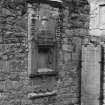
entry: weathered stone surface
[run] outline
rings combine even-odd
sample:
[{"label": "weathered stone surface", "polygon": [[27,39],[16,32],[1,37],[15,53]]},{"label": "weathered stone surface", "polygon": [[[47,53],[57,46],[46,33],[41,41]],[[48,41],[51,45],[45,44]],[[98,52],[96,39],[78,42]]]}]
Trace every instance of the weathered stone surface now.
[{"label": "weathered stone surface", "polygon": [[[65,11],[64,26],[65,30],[64,31],[64,35],[67,39],[63,45],[67,42],[71,44],[67,44],[67,47],[65,51],[65,47],[61,50],[63,50],[59,59],[59,68],[58,66],[59,76],[57,81],[54,77],[35,79],[35,81],[34,82],[30,82],[30,80],[28,76],[28,72],[27,67],[28,69],[27,62],[27,47],[28,47],[27,43],[27,39],[26,38],[26,43],[20,44],[6,45],[0,45],[2,50],[0,50],[0,58],[4,57],[5,59],[0,61],[0,105],[48,105],[46,104],[53,105],[79,105],[80,97],[79,99],[80,93],[80,84],[79,86],[80,78],[79,76],[80,72],[80,54],[82,39],[81,41],[81,36],[83,36],[88,35],[89,19],[89,9],[90,9],[89,5],[86,0],[75,0],[75,2],[70,2],[69,7]],[[3,17],[0,17],[0,30],[4,30],[4,34],[9,37],[17,35],[22,35],[27,36],[27,13],[24,15],[20,15],[20,14],[19,10],[15,11],[16,10],[11,8],[10,12],[9,9],[3,9],[1,13],[3,13]],[[28,99],[28,93],[30,93],[34,90],[36,91],[40,91],[40,89],[46,91],[46,87],[50,90],[57,89],[57,95],[55,96],[43,98],[32,100]],[[11,14],[13,16],[8,17],[4,17]],[[36,83],[35,87],[31,85],[34,83],[35,85]],[[12,6],[10,4],[9,2],[8,6]],[[21,5],[19,8],[23,8]],[[2,56],[1,52],[3,52]]]},{"label": "weathered stone surface", "polygon": [[91,44],[89,45],[86,46],[88,47],[83,46],[83,50],[82,55],[83,53],[82,64],[82,75],[81,79],[82,77],[81,81],[82,80],[81,84],[82,82],[81,87],[81,98],[82,104],[87,105],[87,104],[92,105],[99,105],[99,103],[100,103],[98,99],[99,99],[100,95],[100,83],[101,85],[100,81],[100,77],[101,79],[100,74],[101,76],[100,72],[101,68],[100,67],[100,63],[99,63],[101,59],[101,46],[99,45],[95,46]]}]

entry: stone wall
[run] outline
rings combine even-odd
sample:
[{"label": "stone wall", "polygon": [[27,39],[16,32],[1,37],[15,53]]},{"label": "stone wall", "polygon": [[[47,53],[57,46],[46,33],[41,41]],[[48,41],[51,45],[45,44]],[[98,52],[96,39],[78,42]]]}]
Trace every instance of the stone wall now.
[{"label": "stone wall", "polygon": [[[80,66],[81,48],[82,38],[83,40],[84,36],[88,35],[89,19],[89,4],[84,0],[79,0],[79,2],[70,2],[69,6],[66,11],[65,9],[64,27],[64,31],[63,36],[64,36],[62,50],[60,53],[59,66],[58,80],[56,80],[55,85],[57,90],[57,94],[56,96],[41,98],[36,100],[32,100],[28,99],[28,93],[32,92],[33,88],[30,84],[31,84],[28,76],[27,63],[27,40],[26,38],[25,43],[24,43],[18,46],[16,46],[17,50],[13,45],[10,45],[12,50],[13,49],[15,50],[13,51],[9,49],[9,52],[7,52],[7,47],[9,47],[8,45],[2,44],[1,43],[1,47],[0,74],[0,105],[34,105],[32,104],[39,105],[47,105],[45,104],[52,105],[79,105],[80,101]],[[2,23],[2,25],[0,25],[2,31],[4,27],[5,24],[6,32],[5,31],[3,32],[7,35],[12,35],[8,33],[12,32],[14,36],[15,33],[21,33],[25,35],[27,37],[27,13],[23,16],[20,15],[20,12],[10,11],[8,9],[2,8],[3,16],[4,20],[6,20],[6,23]],[[48,84],[49,80],[47,77],[45,80],[45,85]],[[20,50],[24,48],[25,49],[23,52],[23,56]],[[12,58],[11,59],[7,59],[7,55],[8,55]],[[38,84],[42,83],[44,81],[40,80]],[[17,23],[15,24],[8,24],[7,22],[10,21],[9,23]],[[5,17],[10,14],[10,17]],[[20,51],[19,53],[14,52],[16,51]],[[16,55],[20,55],[17,58]],[[55,80],[52,79],[53,83]],[[6,52],[6,54],[4,53],[1,52]]]}]

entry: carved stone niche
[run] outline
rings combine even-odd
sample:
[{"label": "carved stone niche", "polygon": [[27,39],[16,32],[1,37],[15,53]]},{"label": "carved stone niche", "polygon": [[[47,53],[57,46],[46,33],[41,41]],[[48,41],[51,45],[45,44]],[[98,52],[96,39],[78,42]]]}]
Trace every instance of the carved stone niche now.
[{"label": "carved stone niche", "polygon": [[[37,20],[36,22],[36,26],[38,30],[35,35],[34,38],[32,46],[32,48],[35,48],[31,50],[33,51],[31,52],[33,52],[31,57],[32,63],[34,63],[34,64],[31,65],[34,67],[30,68],[34,70],[31,70],[36,72],[32,73],[31,73],[30,77],[32,78],[35,77],[46,76],[44,75],[49,76],[49,75],[51,76],[55,76],[57,73],[57,46],[55,34],[56,34],[55,31],[55,29],[54,29],[56,26],[56,20],[52,21],[51,19],[46,18],[46,16],[42,16],[42,19],[41,20]],[[35,63],[33,62],[37,62]]]},{"label": "carved stone niche", "polygon": [[[29,44],[28,68],[30,75],[31,78],[43,76],[56,76],[57,74],[57,64],[58,54],[57,49],[58,45],[56,36],[58,35],[58,31],[60,23],[58,22],[60,18],[61,14],[61,9],[60,11],[63,2],[61,1],[63,0],[27,0],[31,6],[31,10],[29,7],[29,15],[28,24],[28,30],[29,34],[28,35],[28,39],[32,41]],[[32,13],[36,15],[33,17],[29,17],[34,15],[30,14]],[[39,5],[35,8],[34,4],[35,4]],[[35,20],[33,23],[32,18],[36,19]],[[31,40],[31,38],[32,36],[34,40]],[[57,3],[56,4],[56,5],[53,4]]]}]

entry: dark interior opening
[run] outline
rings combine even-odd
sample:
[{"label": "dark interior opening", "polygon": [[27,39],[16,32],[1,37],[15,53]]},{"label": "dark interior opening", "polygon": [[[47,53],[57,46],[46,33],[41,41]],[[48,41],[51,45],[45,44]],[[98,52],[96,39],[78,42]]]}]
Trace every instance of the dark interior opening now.
[{"label": "dark interior opening", "polygon": [[48,47],[38,47],[38,69],[44,69],[45,68],[52,69],[54,61],[53,63],[53,61],[54,57],[53,54],[53,49]]}]

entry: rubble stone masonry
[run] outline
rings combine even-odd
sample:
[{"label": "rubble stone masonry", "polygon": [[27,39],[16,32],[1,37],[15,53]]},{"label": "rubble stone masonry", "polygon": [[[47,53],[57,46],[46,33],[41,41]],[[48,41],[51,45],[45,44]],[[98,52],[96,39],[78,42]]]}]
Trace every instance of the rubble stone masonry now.
[{"label": "rubble stone masonry", "polygon": [[[23,16],[13,17],[6,18],[5,28],[8,30],[4,34],[8,36],[16,33],[24,34],[22,35],[26,36],[25,42],[22,43],[24,44],[0,44],[0,105],[80,105],[81,97],[80,98],[81,86],[80,80],[81,78],[81,46],[84,42],[84,38],[89,35],[89,29],[88,31],[89,25],[89,18],[90,18],[90,33],[94,34],[94,32],[92,33],[93,26],[92,24],[92,20],[89,16],[90,6],[91,6],[91,13],[95,13],[92,10],[94,10],[92,6],[91,5],[95,5],[94,4],[93,2],[89,4],[86,0],[79,0],[79,2],[76,2],[76,0],[72,0],[69,5],[67,9],[65,10],[64,11],[65,18],[64,19],[64,32],[63,34],[64,38],[63,40],[64,42],[62,46],[62,50],[59,54],[58,78],[57,79],[52,77],[42,78],[39,80],[36,79],[35,82],[40,87],[39,85],[43,85],[46,87],[52,88],[57,90],[57,94],[54,96],[45,97],[32,100],[28,98],[28,93],[31,93],[33,89],[28,73],[27,50],[26,50],[28,46],[27,45],[27,13]],[[2,8],[1,11],[2,9],[3,16],[11,15],[11,11],[7,10],[9,9]],[[17,23],[15,25],[11,24],[13,22]],[[15,12],[13,12],[12,15],[15,16]],[[10,20],[10,24],[6,23],[9,22]],[[2,29],[1,25],[0,28]],[[0,19],[2,18],[1,16]]]}]

